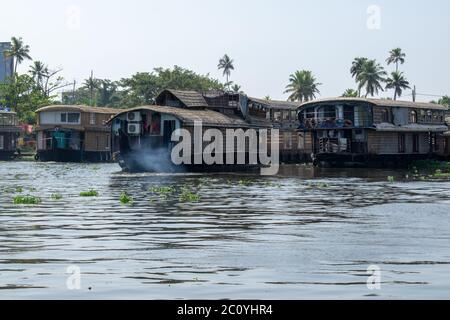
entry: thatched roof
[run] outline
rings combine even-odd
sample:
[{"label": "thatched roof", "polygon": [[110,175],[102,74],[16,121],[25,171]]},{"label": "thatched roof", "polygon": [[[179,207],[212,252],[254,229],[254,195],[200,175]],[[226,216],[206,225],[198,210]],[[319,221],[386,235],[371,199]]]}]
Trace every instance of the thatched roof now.
[{"label": "thatched roof", "polygon": [[170,93],[171,94],[181,101],[185,106],[189,108],[208,107],[208,105],[202,94],[198,92],[194,91],[190,91],[174,90],[168,89],[161,92],[156,99],[156,104],[161,104],[162,99],[163,100],[166,93]]},{"label": "thatched roof", "polygon": [[221,113],[211,110],[197,110],[181,108],[162,106],[150,105],[152,106],[143,106],[127,110],[116,115],[110,122],[120,116],[129,112],[138,111],[151,111],[163,114],[171,115],[179,119],[184,123],[188,125],[193,125],[195,121],[201,121],[203,126],[220,127],[237,127],[248,128],[250,125],[242,119],[236,116],[225,115]]},{"label": "thatched roof", "polygon": [[399,107],[420,109],[441,110],[448,110],[448,108],[444,106],[436,104],[431,103],[427,103],[406,101],[398,101],[383,99],[377,99],[355,98],[347,98],[341,97],[339,98],[334,98],[320,99],[304,103],[300,106],[303,107],[301,108],[313,105],[323,103],[337,103],[341,102],[343,103],[347,102],[352,103],[363,102],[372,104],[376,106],[385,107]]},{"label": "thatched roof", "polygon": [[100,107],[94,107],[82,105],[53,105],[45,107],[36,110],[37,113],[41,112],[50,111],[66,111],[70,112],[71,111],[75,112],[88,113],[109,114],[114,115],[125,110],[125,109],[106,108]]},{"label": "thatched roof", "polygon": [[292,110],[296,110],[300,107],[301,103],[299,102],[282,101],[272,100],[266,100],[250,97],[249,98],[249,102],[252,102],[260,104],[265,106],[269,108],[275,109]]}]

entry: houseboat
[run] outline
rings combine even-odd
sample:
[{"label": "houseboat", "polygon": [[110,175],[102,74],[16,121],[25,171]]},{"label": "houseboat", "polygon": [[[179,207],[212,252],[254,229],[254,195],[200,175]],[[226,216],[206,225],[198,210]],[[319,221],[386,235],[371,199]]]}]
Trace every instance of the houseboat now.
[{"label": "houseboat", "polygon": [[93,107],[77,105],[55,105],[41,108],[36,111],[37,119],[37,124],[35,130],[37,137],[37,149],[36,160],[43,161],[70,162],[105,162],[111,160],[111,137],[110,128],[107,122],[116,114],[123,110],[116,109]]},{"label": "houseboat", "polygon": [[[298,124],[297,111],[301,104],[298,102],[280,101],[274,100],[253,98],[241,93],[222,91],[212,91],[204,92],[171,90],[164,90],[156,99],[157,105],[186,108],[204,108],[216,111],[225,115],[229,115],[236,116],[244,120],[247,125],[253,128],[262,128],[277,129],[279,132],[279,140],[275,142],[278,145],[280,161],[286,163],[296,163],[303,160],[304,154],[301,152],[297,130]],[[272,143],[269,136],[268,142],[269,148]]]},{"label": "houseboat", "polygon": [[[175,146],[171,140],[172,133],[177,129],[185,129],[194,136],[194,123],[201,121],[203,134],[209,129],[217,129],[222,132],[224,137],[227,129],[243,130],[254,129],[259,135],[259,130],[266,130],[268,137],[264,140],[267,152],[272,156],[272,149],[275,145],[280,151],[276,161],[293,161],[298,160],[299,153],[297,138],[297,109],[301,104],[252,98],[240,93],[220,91],[198,92],[194,91],[164,90],[156,99],[156,105],[141,107],[118,114],[112,121],[113,149],[118,151],[119,162],[124,169],[128,170],[151,171],[162,171],[180,169],[180,166],[168,168],[164,165],[170,162],[170,151]],[[195,171],[200,170],[216,171],[245,170],[260,166],[251,160],[251,151],[248,143],[244,142],[244,153],[247,161],[245,165],[230,165],[223,159],[224,165],[215,164],[211,165],[206,164],[182,166],[183,170]],[[237,145],[230,146],[224,138],[223,145],[226,152],[236,151]],[[277,129],[280,134],[274,135],[277,140],[272,140],[273,129]],[[208,144],[203,143],[202,148]]]},{"label": "houseboat", "polygon": [[0,160],[9,160],[13,158],[17,150],[17,146],[18,140],[21,130],[18,124],[17,114],[6,109],[0,109]]},{"label": "houseboat", "polygon": [[298,111],[299,127],[299,132],[303,137],[303,153],[311,153],[315,165],[340,166],[407,166],[411,161],[435,158],[440,151],[439,137],[448,130],[445,121],[446,107],[437,104],[387,100],[355,98],[333,98],[318,100],[302,104]]}]

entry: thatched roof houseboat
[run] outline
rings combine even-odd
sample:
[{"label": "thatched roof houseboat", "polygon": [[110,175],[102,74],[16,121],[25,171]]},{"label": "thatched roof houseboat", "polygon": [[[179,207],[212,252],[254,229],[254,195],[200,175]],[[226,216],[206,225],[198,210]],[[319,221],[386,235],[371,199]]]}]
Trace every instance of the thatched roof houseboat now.
[{"label": "thatched roof houseboat", "polygon": [[446,107],[437,104],[387,100],[355,98],[331,98],[304,103],[299,109],[299,131],[303,136],[303,149],[305,154],[312,153],[315,163],[334,165],[392,165],[405,165],[414,160],[434,158],[440,150],[438,140],[441,135],[448,130],[445,122]]}]

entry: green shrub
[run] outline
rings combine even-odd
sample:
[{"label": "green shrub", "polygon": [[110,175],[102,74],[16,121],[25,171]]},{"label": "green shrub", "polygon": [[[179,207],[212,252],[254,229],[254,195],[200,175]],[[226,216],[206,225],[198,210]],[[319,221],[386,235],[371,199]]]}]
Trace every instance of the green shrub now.
[{"label": "green shrub", "polygon": [[120,196],[120,198],[119,199],[122,204],[129,204],[133,202],[133,198],[125,193],[124,191]]}]

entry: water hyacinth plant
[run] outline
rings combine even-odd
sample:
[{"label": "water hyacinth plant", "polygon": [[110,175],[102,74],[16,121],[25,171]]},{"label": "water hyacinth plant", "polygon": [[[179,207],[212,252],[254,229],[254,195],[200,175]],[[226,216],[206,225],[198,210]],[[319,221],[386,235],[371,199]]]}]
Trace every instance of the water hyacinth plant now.
[{"label": "water hyacinth plant", "polygon": [[60,200],[64,197],[62,195],[58,193],[55,193],[51,195],[51,199],[54,200]]},{"label": "water hyacinth plant", "polygon": [[17,196],[13,198],[13,203],[16,205],[37,205],[41,203],[41,198],[34,196],[27,195],[25,196]]},{"label": "water hyacinth plant", "polygon": [[93,190],[90,190],[86,192],[82,192],[80,193],[80,197],[97,197],[99,195],[98,191],[91,189]]},{"label": "water hyacinth plant", "polygon": [[119,199],[122,204],[129,204],[133,203],[133,198],[125,193],[124,191],[122,194],[121,194]]}]

